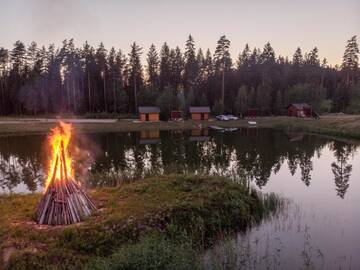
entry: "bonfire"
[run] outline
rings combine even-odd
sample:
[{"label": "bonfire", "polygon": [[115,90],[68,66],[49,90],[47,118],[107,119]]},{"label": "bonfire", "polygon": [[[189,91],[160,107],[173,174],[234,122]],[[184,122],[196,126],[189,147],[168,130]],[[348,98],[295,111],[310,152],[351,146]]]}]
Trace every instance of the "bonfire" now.
[{"label": "bonfire", "polygon": [[94,203],[82,188],[80,183],[76,181],[73,166],[73,161],[69,152],[69,144],[72,132],[72,125],[60,122],[59,126],[52,129],[49,136],[49,140],[51,151],[51,156],[44,193],[37,210],[37,223],[51,225],[67,225],[80,222],[90,215],[96,208]]}]

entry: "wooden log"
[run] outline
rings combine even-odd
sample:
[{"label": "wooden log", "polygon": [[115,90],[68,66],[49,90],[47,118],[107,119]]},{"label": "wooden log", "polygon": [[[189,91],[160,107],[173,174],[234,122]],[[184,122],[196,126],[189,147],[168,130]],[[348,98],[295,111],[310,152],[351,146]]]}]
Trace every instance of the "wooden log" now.
[{"label": "wooden log", "polygon": [[[96,210],[96,206],[91,199],[78,183],[73,179],[69,178],[65,162],[65,151],[63,142],[61,142],[61,147],[60,152],[56,159],[51,180],[37,208],[37,220],[38,224],[59,225],[67,225],[79,222],[85,217],[90,216],[93,211]],[[56,174],[59,167],[60,171],[60,179],[56,179]]]}]

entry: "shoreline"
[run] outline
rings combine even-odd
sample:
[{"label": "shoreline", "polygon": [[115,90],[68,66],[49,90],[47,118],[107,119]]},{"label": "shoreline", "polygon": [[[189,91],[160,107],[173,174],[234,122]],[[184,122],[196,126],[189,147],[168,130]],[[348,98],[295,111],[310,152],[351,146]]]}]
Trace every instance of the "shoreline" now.
[{"label": "shoreline", "polygon": [[[257,122],[257,126],[250,126],[247,119],[243,119],[234,121],[218,121],[212,118],[208,121],[197,121],[189,120],[178,122],[169,122],[165,121],[153,122],[142,122],[132,119],[76,119],[74,118],[61,120],[72,123],[76,132],[82,133],[107,132],[133,132],[147,130],[183,130],[190,129],[207,128],[214,125],[225,128],[274,128],[289,131],[295,131],[319,134],[335,137],[339,137],[360,140],[360,115],[331,114],[323,116],[318,120],[283,116],[260,117],[253,120]],[[44,118],[28,119],[20,118],[16,121],[15,118],[0,119],[0,136],[8,136],[44,134],[48,133],[50,129],[54,127],[60,119],[52,118]]]}]

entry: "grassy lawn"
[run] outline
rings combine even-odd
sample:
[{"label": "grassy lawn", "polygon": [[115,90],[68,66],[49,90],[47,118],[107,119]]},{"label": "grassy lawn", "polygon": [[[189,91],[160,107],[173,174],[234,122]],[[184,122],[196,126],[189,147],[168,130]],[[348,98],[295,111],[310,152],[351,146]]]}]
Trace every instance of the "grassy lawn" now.
[{"label": "grassy lawn", "polygon": [[[80,224],[62,227],[37,226],[34,221],[34,214],[41,194],[0,196],[0,247],[3,259],[8,259],[6,269],[155,269],[146,267],[161,262],[165,265],[162,269],[178,269],[169,266],[181,262],[187,265],[197,265],[199,252],[212,244],[217,237],[231,231],[243,229],[257,222],[276,209],[277,196],[273,195],[265,198],[254,192],[249,193],[242,185],[236,184],[225,178],[217,177],[202,177],[190,175],[170,175],[149,178],[115,188],[105,188],[90,192],[98,207],[97,212],[87,220]],[[137,268],[132,264],[139,264],[137,258],[144,256],[143,267]]]}]

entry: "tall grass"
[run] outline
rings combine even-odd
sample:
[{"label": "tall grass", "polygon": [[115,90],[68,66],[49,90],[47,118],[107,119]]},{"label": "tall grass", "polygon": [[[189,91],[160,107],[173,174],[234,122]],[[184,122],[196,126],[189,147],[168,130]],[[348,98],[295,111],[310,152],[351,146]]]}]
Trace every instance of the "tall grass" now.
[{"label": "tall grass", "polygon": [[84,267],[85,270],[153,270],[157,269],[170,270],[175,270],[200,269],[200,263],[199,258],[196,252],[189,243],[172,241],[159,234],[153,234],[144,238],[136,244],[126,245],[115,251],[110,257],[104,258],[98,258],[93,260]]}]

